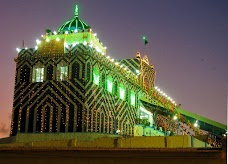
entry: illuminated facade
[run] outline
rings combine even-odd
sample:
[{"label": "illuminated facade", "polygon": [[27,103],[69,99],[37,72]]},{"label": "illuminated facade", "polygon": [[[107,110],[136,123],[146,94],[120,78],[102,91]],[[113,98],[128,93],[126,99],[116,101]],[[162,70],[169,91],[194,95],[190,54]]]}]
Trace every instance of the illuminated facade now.
[{"label": "illuminated facade", "polygon": [[[177,104],[163,92],[159,88],[155,87],[155,73],[154,66],[149,64],[147,56],[141,57],[140,53],[136,54],[135,58],[118,60],[111,59],[106,53],[106,48],[100,41],[89,25],[79,19],[78,12],[78,8],[76,5],[73,18],[65,23],[56,31],[46,30],[46,34],[40,39],[36,39],[37,45],[35,48],[28,48],[18,49],[18,56],[15,60],[16,64],[16,73],[12,123],[11,128],[12,137],[18,133],[43,133],[66,132],[86,132],[115,133],[119,130],[120,134],[133,135],[137,118],[148,119],[151,126],[156,123],[158,115],[177,115],[179,120],[185,122],[184,116],[177,112]],[[172,127],[175,132],[176,123]],[[169,122],[173,122],[171,118]]]}]

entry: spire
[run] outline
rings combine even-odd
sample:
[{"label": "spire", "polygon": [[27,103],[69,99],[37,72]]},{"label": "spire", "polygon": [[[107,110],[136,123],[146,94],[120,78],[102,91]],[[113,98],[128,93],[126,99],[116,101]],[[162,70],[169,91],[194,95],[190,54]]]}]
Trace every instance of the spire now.
[{"label": "spire", "polygon": [[77,4],[75,7],[74,13],[75,17],[78,17],[79,13],[79,9]]},{"label": "spire", "polygon": [[22,44],[22,48],[25,48],[25,44],[23,39]]}]

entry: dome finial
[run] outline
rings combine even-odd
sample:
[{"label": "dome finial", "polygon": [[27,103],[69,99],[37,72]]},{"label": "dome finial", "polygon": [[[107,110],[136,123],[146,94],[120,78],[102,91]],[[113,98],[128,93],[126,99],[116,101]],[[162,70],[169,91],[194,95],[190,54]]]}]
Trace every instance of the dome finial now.
[{"label": "dome finial", "polygon": [[79,13],[79,9],[77,4],[75,7],[74,13],[76,18],[77,16],[78,18]]}]

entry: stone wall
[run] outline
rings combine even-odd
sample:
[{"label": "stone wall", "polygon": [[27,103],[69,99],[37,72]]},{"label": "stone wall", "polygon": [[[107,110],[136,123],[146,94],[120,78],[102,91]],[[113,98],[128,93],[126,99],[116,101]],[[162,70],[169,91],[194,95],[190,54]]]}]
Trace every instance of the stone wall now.
[{"label": "stone wall", "polygon": [[18,133],[16,137],[16,142],[24,142],[41,141],[53,141],[60,140],[60,141],[76,139],[79,140],[88,141],[92,141],[98,138],[111,137],[118,137],[119,135],[99,133],[33,133],[29,134],[23,133]]},{"label": "stone wall", "polygon": [[144,136],[142,135],[147,136],[164,136],[164,132],[160,131],[161,130],[156,130],[150,127],[147,127],[143,129],[142,125],[135,125],[134,128],[134,136]]},{"label": "stone wall", "polygon": [[178,136],[145,136],[125,137],[116,135],[112,135],[95,133],[62,133],[56,134],[49,133],[45,134],[18,134],[16,137],[16,142],[8,143],[4,144],[0,144],[0,147],[50,147],[56,148],[60,147],[89,148],[204,148],[209,146],[206,143],[188,135]]}]

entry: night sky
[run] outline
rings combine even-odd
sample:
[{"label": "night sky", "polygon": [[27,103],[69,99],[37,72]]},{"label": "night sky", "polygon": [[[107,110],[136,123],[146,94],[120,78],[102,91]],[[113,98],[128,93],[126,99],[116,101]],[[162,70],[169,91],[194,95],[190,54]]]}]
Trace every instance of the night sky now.
[{"label": "night sky", "polygon": [[[17,55],[16,48],[22,46],[23,39],[26,47],[35,47],[35,40],[41,36],[47,28],[56,30],[66,21],[73,17],[73,11],[75,4],[79,4],[80,10],[80,18],[91,26],[93,31],[97,33],[99,38],[107,48],[109,56],[116,59],[135,57],[136,52],[139,51],[143,57],[146,52],[148,56],[150,64],[154,64],[156,72],[156,85],[176,101],[177,104],[182,104],[182,108],[189,111],[206,117],[227,125],[228,64],[228,0],[142,0],[138,1],[128,0],[65,0],[41,0],[37,1],[31,0],[1,0],[0,11],[0,56],[1,54],[0,66],[0,138],[9,135],[11,113],[13,102],[15,67],[14,59]],[[144,47],[142,39],[143,34],[148,37],[148,44]]]}]

